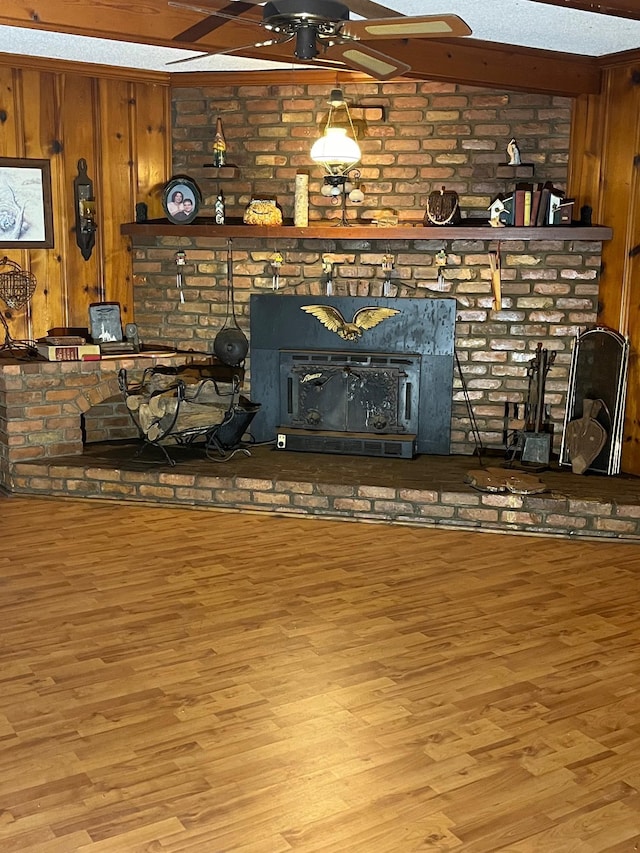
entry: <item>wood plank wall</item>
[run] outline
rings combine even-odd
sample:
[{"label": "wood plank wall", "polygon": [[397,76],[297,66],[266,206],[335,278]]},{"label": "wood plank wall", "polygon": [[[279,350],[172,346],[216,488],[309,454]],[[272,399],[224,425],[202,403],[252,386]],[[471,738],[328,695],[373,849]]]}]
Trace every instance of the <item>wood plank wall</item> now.
[{"label": "wood plank wall", "polygon": [[623,449],[622,469],[626,472],[640,475],[640,362],[637,355],[640,350],[640,287],[640,61],[612,65],[604,69],[602,92],[598,95],[581,96],[576,101],[573,114],[572,140],[568,193],[593,208],[594,222],[612,227],[613,239],[603,245],[603,270],[601,278],[598,322],[630,337],[630,363]]},{"label": "wood plank wall", "polygon": [[[134,219],[136,202],[147,202],[150,217],[162,216],[161,189],[171,173],[170,104],[168,76],[111,69],[67,63],[16,64],[16,57],[5,56],[0,61],[0,156],[45,159],[51,162],[53,217],[55,246],[49,250],[0,249],[0,253],[35,275],[38,286],[28,308],[12,311],[0,302],[14,339],[37,338],[56,326],[88,326],[88,306],[94,301],[117,301],[121,304],[124,323],[132,319],[133,299],[129,240],[120,236],[120,224]],[[85,262],[75,241],[75,212],[73,184],[81,157],[86,160],[97,203],[97,231],[95,248],[89,260]]]}]

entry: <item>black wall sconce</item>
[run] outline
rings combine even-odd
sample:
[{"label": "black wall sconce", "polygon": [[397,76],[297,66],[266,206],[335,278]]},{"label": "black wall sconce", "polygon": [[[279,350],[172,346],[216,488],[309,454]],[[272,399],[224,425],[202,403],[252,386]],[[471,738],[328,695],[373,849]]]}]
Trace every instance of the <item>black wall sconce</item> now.
[{"label": "black wall sconce", "polygon": [[78,174],[74,180],[74,194],[76,226],[76,241],[85,260],[90,259],[95,243],[95,233],[97,228],[96,219],[96,204],[93,193],[93,184],[87,173],[87,164],[85,159],[81,158],[78,162]]}]

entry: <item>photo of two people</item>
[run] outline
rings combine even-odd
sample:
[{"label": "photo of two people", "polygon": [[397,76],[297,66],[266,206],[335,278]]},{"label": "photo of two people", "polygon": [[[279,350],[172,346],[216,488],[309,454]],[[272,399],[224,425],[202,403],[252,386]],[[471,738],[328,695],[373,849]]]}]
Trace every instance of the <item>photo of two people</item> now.
[{"label": "photo of two people", "polygon": [[168,218],[171,222],[184,224],[192,221],[197,214],[200,201],[200,195],[196,185],[186,178],[174,178],[166,185],[163,196],[163,207]]}]

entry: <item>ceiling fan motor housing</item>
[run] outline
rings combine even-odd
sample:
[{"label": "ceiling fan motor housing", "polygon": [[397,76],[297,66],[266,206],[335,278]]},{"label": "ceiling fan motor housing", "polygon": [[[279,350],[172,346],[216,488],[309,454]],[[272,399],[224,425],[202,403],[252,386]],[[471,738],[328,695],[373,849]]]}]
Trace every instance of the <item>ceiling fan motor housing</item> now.
[{"label": "ceiling fan motor housing", "polygon": [[285,32],[294,32],[298,27],[311,24],[320,25],[333,22],[339,24],[349,21],[349,11],[348,7],[334,0],[273,0],[263,5],[263,24],[269,29],[275,29]]}]

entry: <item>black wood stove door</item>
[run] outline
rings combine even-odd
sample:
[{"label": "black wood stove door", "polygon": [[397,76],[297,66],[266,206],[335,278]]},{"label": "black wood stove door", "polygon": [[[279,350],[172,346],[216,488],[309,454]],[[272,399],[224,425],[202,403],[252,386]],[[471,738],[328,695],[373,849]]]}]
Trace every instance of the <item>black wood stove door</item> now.
[{"label": "black wood stove door", "polygon": [[304,352],[283,350],[280,354],[280,425],[301,429],[387,434],[418,433],[418,397],[420,373],[420,356],[409,356],[310,351]]}]

